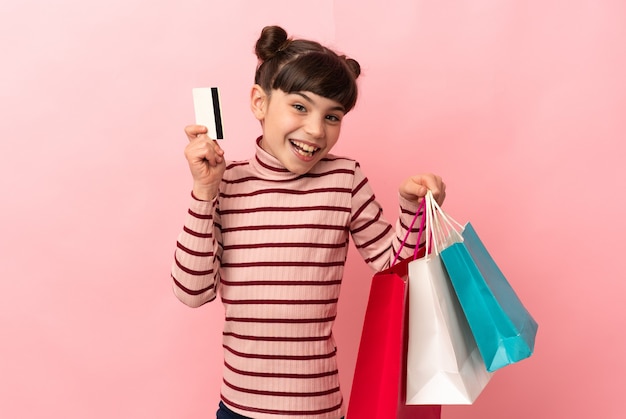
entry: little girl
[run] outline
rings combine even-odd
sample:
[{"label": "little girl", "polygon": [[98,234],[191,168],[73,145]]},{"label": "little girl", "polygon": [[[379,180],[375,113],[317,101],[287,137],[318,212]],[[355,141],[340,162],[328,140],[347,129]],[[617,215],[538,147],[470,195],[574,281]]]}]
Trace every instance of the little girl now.
[{"label": "little girl", "polygon": [[[174,293],[185,304],[195,308],[220,296],[225,309],[223,336],[224,360],[221,399],[217,418],[277,418],[340,419],[345,413],[345,404],[339,386],[335,342],[332,333],[350,236],[367,264],[377,272],[389,266],[427,190],[431,190],[441,205],[445,196],[445,186],[440,177],[430,174],[411,176],[399,186],[400,215],[394,229],[386,220],[365,175],[356,161],[329,153],[338,140],[343,119],[356,103],[360,64],[313,41],[289,38],[283,28],[272,26],[263,29],[255,49],[259,61],[250,100],[252,112],[261,125],[262,134],[256,141],[256,153],[250,160],[226,163],[223,150],[207,135],[207,127],[192,125],[184,128],[190,142],[185,151],[193,179],[192,199],[183,231],[179,235],[172,271]],[[410,237],[399,257],[413,255],[416,238]]]}]

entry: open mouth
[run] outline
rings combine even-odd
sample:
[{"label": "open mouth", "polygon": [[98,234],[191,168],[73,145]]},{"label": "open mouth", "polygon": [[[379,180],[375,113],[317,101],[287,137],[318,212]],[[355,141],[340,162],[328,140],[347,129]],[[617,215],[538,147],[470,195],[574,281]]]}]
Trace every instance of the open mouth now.
[{"label": "open mouth", "polygon": [[320,148],[295,140],[290,140],[291,145],[293,146],[295,151],[300,155],[304,157],[311,157],[317,152],[321,149]]}]

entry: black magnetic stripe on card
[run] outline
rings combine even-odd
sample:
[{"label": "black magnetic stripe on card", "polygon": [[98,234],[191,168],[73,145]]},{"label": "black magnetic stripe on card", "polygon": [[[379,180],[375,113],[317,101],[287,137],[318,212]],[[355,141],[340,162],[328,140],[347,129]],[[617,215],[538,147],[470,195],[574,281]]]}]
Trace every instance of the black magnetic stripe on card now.
[{"label": "black magnetic stripe on card", "polygon": [[222,125],[221,112],[218,88],[211,88],[212,99],[213,105],[214,117],[216,129],[216,139],[223,139],[223,129]]}]

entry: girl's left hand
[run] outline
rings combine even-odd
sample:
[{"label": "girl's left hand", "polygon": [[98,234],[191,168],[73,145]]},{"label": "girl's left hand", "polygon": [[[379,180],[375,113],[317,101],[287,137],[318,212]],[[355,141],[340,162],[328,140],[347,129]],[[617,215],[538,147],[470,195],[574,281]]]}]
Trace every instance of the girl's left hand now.
[{"label": "girl's left hand", "polygon": [[402,182],[399,188],[399,192],[402,197],[408,200],[419,203],[430,189],[436,201],[440,205],[442,205],[445,199],[445,192],[446,186],[441,177],[434,174],[427,173],[413,176]]}]

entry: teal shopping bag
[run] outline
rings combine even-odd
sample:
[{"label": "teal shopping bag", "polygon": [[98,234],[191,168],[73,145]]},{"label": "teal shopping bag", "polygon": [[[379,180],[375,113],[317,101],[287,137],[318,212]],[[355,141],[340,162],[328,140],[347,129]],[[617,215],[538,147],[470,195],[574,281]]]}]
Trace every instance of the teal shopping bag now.
[{"label": "teal shopping bag", "polygon": [[469,324],[487,368],[491,372],[529,357],[533,353],[538,325],[521,301],[485,247],[471,224],[467,222],[462,232],[462,241],[451,244],[441,251],[441,257]]}]

